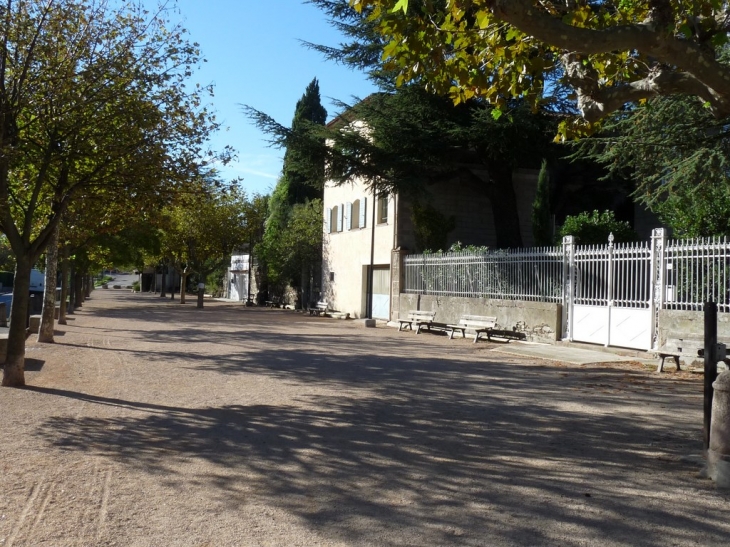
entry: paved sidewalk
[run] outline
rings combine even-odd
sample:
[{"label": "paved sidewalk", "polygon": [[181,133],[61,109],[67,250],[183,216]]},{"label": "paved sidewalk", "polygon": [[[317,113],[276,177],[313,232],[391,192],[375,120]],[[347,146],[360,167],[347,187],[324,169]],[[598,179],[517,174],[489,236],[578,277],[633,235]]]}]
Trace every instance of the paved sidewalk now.
[{"label": "paved sidewalk", "polygon": [[656,367],[658,361],[654,359],[640,358],[622,355],[608,351],[593,350],[584,348],[546,344],[512,342],[493,348],[495,352],[503,353],[516,356],[537,358],[576,364],[627,362],[635,362]]}]

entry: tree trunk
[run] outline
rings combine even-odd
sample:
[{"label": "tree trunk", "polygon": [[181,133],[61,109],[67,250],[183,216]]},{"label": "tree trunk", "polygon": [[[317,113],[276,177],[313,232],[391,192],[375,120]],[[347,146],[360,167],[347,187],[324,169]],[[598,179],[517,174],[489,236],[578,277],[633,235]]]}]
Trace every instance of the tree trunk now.
[{"label": "tree trunk", "polygon": [[204,287],[205,287],[203,283],[199,283],[198,289],[197,302],[197,308],[203,309],[204,305]]},{"label": "tree trunk", "polygon": [[60,227],[60,222],[54,231],[46,251],[46,265],[44,297],[41,322],[37,340],[40,343],[54,343],[54,333],[57,275],[58,251],[58,243]]},{"label": "tree trunk", "polygon": [[487,195],[491,201],[496,237],[496,247],[501,248],[517,248],[522,247],[522,241],[516,197],[512,180],[512,170],[506,168],[501,170],[489,169],[490,180],[487,186]]},{"label": "tree trunk", "polygon": [[161,270],[161,281],[160,296],[161,298],[166,296],[166,269],[164,263]]},{"label": "tree trunk", "polygon": [[67,301],[69,290],[69,280],[68,282],[69,274],[68,250],[65,246],[62,254],[61,279],[61,291],[60,302],[61,300],[59,315],[58,324],[65,325],[67,324],[66,316],[67,312]]},{"label": "tree trunk", "polygon": [[16,266],[13,290],[13,299],[11,309],[11,317],[7,345],[7,356],[3,371],[2,386],[11,387],[21,387],[25,386],[24,369],[26,331],[28,316],[30,277],[32,267],[30,258],[26,256],[16,256]]},{"label": "tree trunk", "polygon": [[69,284],[69,300],[70,300],[68,312],[69,315],[73,315],[76,307],[75,279],[76,277],[76,265],[70,265],[70,273],[68,282]]},{"label": "tree trunk", "polygon": [[73,289],[74,291],[74,304],[75,308],[80,308],[83,304],[83,292],[82,288],[83,282],[83,276],[77,272],[74,277],[73,283],[74,283]]},{"label": "tree trunk", "polygon": [[186,272],[183,271],[181,274],[180,298],[180,304],[185,304],[186,302],[185,298],[186,296],[186,280],[187,276]]},{"label": "tree trunk", "polygon": [[84,294],[85,298],[89,298],[91,295],[92,290],[93,292],[93,275],[89,274],[90,275],[85,276],[86,285]]}]

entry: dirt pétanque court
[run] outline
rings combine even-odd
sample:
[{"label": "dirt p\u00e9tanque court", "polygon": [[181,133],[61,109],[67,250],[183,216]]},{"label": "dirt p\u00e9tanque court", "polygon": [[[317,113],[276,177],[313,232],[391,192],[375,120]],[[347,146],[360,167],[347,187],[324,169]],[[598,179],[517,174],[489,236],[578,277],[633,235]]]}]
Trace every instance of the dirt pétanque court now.
[{"label": "dirt p\u00e9tanque court", "polygon": [[357,322],[311,317],[289,311],[249,308],[230,303],[207,302],[204,311],[145,294],[98,289],[66,326],[59,326],[56,345],[39,345],[29,338],[27,390],[0,389],[0,546],[371,546],[527,545],[586,546],[727,546],[730,542],[730,496],[715,491],[713,483],[697,478],[698,467],[684,457],[701,454],[702,378],[687,373],[658,375],[636,364],[571,365],[494,353],[495,344],[380,328],[367,329]]}]

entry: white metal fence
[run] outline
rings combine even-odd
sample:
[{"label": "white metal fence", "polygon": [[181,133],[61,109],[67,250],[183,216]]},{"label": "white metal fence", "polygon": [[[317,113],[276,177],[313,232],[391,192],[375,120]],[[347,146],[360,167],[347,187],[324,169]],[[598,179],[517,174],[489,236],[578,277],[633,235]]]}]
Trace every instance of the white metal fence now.
[{"label": "white metal fence", "polygon": [[509,299],[535,301],[560,302],[562,298],[563,252],[562,247],[546,247],[476,253],[464,252],[412,255],[405,258],[405,292],[415,294]]},{"label": "white metal fence", "polygon": [[730,312],[730,244],[727,237],[701,239],[668,241],[664,253],[664,284],[666,288],[663,305],[664,309],[701,310],[704,302],[717,302],[719,312]]},{"label": "white metal fence", "polygon": [[583,246],[574,246],[569,252],[565,244],[561,247],[531,248],[504,251],[441,253],[407,256],[404,262],[405,276],[404,293],[416,294],[554,302],[564,302],[568,276],[573,275],[573,298],[577,305],[612,305],[616,307],[647,308],[654,302],[659,309],[701,310],[705,301],[717,302],[719,312],[730,312],[730,241],[726,238],[663,241],[654,247],[648,242]]}]

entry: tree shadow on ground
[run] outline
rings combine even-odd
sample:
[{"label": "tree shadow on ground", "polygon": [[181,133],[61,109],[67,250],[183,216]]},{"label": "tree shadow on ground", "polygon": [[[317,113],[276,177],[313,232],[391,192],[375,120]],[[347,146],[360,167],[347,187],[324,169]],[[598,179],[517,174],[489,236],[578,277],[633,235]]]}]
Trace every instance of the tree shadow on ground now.
[{"label": "tree shadow on ground", "polygon": [[[191,480],[181,469],[200,459],[213,464],[218,471],[194,478],[215,487],[222,503],[244,506],[253,498],[283,507],[326,535],[357,542],[375,529],[385,538],[371,543],[411,544],[448,545],[583,545],[587,538],[599,545],[688,545],[700,538],[707,545],[724,545],[730,526],[718,506],[728,499],[694,476],[696,470],[681,461],[679,456],[701,452],[701,404],[697,383],[651,375],[642,370],[594,365],[564,367],[473,350],[471,342],[382,330],[355,330],[345,322],[331,322],[331,330],[320,320],[291,313],[220,306],[211,317],[144,303],[136,308],[89,309],[91,315],[159,323],[159,328],[118,329],[120,334],[149,343],[146,350],[95,347],[88,350],[122,352],[163,369],[216,372],[223,378],[255,374],[298,386],[328,386],[333,396],[304,391],[289,403],[188,408],[46,388],[28,388],[51,397],[66,397],[125,410],[122,416],[50,417],[37,432],[50,446],[112,458],[149,473],[161,474],[172,484]],[[195,349],[199,344],[216,344],[221,352],[212,357]],[[666,492],[689,502],[681,506],[666,503]],[[647,405],[658,411],[636,417],[636,407]]]},{"label": "tree shadow on ground", "polygon": [[[486,362],[469,371],[467,362],[442,363],[436,359],[375,361],[360,357],[335,365],[356,385],[369,378],[370,396],[314,398],[314,409],[283,405],[231,405],[218,408],[181,408],[44,388],[28,388],[38,392],[139,411],[139,417],[49,419],[37,433],[57,447],[108,456],[153,473],[165,473],[174,484],[177,466],[192,459],[204,459],[220,467],[220,475],[206,479],[214,482],[225,502],[244,504],[253,491],[309,521],[312,525],[353,539],[360,533],[350,517],[382,527],[416,532],[427,523],[438,538],[436,544],[453,544],[455,534],[483,530],[481,537],[459,538],[462,545],[492,538],[507,542],[553,543],[552,532],[530,525],[535,518],[619,543],[648,545],[683,544],[698,531],[710,538],[722,538],[730,528],[701,507],[668,507],[651,488],[659,476],[688,478],[689,469],[676,456],[700,450],[701,446],[665,416],[641,421],[624,412],[578,413],[569,408],[585,394],[572,392],[565,379],[543,368],[520,367],[518,376],[513,365]],[[301,377],[302,373],[342,381],[342,372],[333,373],[334,362],[312,361],[303,368],[261,357],[274,374]],[[627,482],[627,470],[646,482]],[[561,499],[566,505],[549,505],[544,499]],[[652,450],[651,443],[662,443],[662,451]],[[613,403],[597,397],[596,406]],[[656,527],[670,529],[657,536]]]}]

